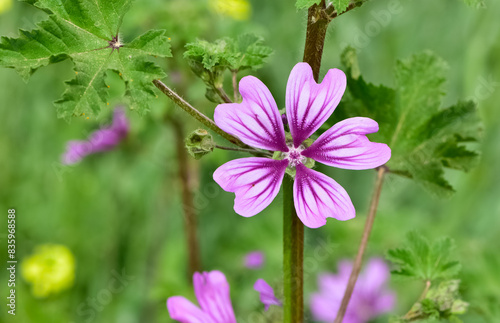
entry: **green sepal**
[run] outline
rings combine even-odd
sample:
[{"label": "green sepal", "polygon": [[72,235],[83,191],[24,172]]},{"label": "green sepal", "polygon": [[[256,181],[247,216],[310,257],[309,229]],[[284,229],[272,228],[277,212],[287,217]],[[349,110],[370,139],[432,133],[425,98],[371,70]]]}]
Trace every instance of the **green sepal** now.
[{"label": "green sepal", "polygon": [[197,129],[190,133],[185,140],[185,145],[188,152],[191,156],[197,160],[201,159],[204,156],[212,152],[215,147],[215,143],[211,134],[207,130],[203,129]]}]

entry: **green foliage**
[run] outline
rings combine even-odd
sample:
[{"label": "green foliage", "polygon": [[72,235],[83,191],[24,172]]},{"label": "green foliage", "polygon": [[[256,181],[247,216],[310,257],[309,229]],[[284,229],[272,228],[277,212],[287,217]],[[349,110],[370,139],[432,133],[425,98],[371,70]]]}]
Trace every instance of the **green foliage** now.
[{"label": "green foliage", "polygon": [[475,103],[471,101],[461,102],[446,108],[441,108],[444,89],[446,64],[439,58],[428,51],[397,62],[395,71],[396,77],[396,89],[366,82],[360,74],[355,49],[347,48],[341,56],[346,69],[349,94],[343,102],[348,107],[336,115],[343,117],[361,116],[370,117],[379,123],[380,131],[372,136],[373,140],[386,143],[392,148],[392,158],[387,164],[392,173],[412,179],[423,185],[426,189],[440,196],[448,196],[455,191],[444,177],[444,169],[449,168],[464,171],[470,170],[478,161],[478,153],[469,149],[465,144],[478,141],[480,134],[480,124]]},{"label": "green foliage", "polygon": [[219,39],[212,43],[204,40],[198,40],[195,42],[187,44],[184,55],[194,73],[204,81],[207,85],[206,97],[211,101],[216,102],[219,100],[216,91],[222,87],[225,71],[229,70],[235,73],[243,70],[250,69],[255,70],[261,67],[272,53],[272,49],[263,45],[263,39],[253,34],[242,34],[237,39],[227,38]]},{"label": "green foliage", "polygon": [[309,8],[310,7],[315,4],[319,4],[321,0],[297,0],[296,3],[296,8],[300,10],[301,9]]},{"label": "green foliage", "polygon": [[351,0],[333,0],[333,4],[335,9],[336,9],[337,13],[339,14],[345,11],[349,5],[350,1]]},{"label": "green foliage", "polygon": [[457,316],[465,313],[468,307],[468,303],[460,299],[459,290],[460,280],[450,280],[440,283],[438,287],[429,290],[424,299],[414,304],[408,313],[402,318],[392,320],[393,323],[401,323],[417,321],[438,322],[436,321],[446,320],[450,322],[462,322]]},{"label": "green foliage", "polygon": [[26,80],[39,68],[69,58],[74,62],[75,77],[66,82],[67,86],[62,98],[55,102],[59,117],[67,118],[73,116],[97,114],[107,104],[108,88],[105,79],[107,71],[112,70],[119,74],[126,86],[126,98],[130,108],[142,113],[148,110],[148,100],[155,98],[154,87],[151,82],[155,79],[166,77],[164,72],[155,64],[147,60],[150,56],[161,57],[171,57],[169,41],[164,30],[150,30],[126,45],[117,35],[124,16],[130,7],[132,0],[87,0],[73,1],[51,0],[36,0],[29,3],[49,13],[49,18],[39,23],[35,29],[30,31],[21,30],[18,38],[1,37],[0,46],[0,66],[13,68]]},{"label": "green foliage", "polygon": [[215,147],[215,143],[211,134],[204,129],[197,129],[188,135],[188,136],[185,140],[186,149],[191,156],[196,159],[200,159],[207,154],[213,151],[214,147]]},{"label": "green foliage", "polygon": [[217,71],[226,69],[238,71],[249,69],[255,70],[261,67],[273,51],[268,47],[263,45],[263,39],[253,34],[242,34],[237,39],[227,38],[219,39],[212,43],[202,40],[187,44],[184,56],[189,62],[196,74],[203,78],[202,76],[204,72],[211,72],[216,73]]},{"label": "green foliage", "polygon": [[452,240],[448,238],[443,238],[431,244],[423,237],[414,231],[407,234],[407,242],[405,247],[401,248],[392,249],[387,252],[387,259],[396,264],[399,268],[391,273],[401,276],[426,281],[433,281],[437,279],[447,279],[456,275],[460,271],[461,265],[456,261],[450,260],[452,250],[454,249],[454,244]]}]

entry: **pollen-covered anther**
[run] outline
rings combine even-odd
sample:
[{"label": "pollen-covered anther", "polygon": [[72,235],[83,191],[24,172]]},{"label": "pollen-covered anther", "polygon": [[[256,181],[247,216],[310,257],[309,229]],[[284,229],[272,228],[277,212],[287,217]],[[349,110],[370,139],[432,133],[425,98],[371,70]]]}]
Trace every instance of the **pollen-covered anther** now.
[{"label": "pollen-covered anther", "polygon": [[287,159],[289,163],[289,167],[295,167],[299,164],[303,164],[306,162],[307,158],[301,154],[302,152],[305,148],[302,144],[297,148],[292,145],[288,146],[289,150],[290,151],[283,153],[283,159]]}]

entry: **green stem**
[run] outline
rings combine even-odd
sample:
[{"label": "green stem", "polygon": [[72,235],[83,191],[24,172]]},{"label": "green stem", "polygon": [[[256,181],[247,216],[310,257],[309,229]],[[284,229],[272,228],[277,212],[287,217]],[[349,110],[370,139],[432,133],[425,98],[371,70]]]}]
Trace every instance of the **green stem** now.
[{"label": "green stem", "polygon": [[200,122],[225,139],[238,146],[244,148],[252,148],[242,142],[237,138],[225,132],[216,125],[214,121],[209,118],[195,108],[176,93],[159,80],[154,80],[153,84],[176,104]]},{"label": "green stem", "polygon": [[232,74],[232,80],[233,90],[234,102],[238,102],[239,100],[239,94],[237,76],[238,70],[231,70]]},{"label": "green stem", "polygon": [[214,87],[215,92],[217,93],[222,100],[226,103],[233,103],[232,101],[222,87]]},{"label": "green stem", "polygon": [[[284,217],[283,228],[283,249],[284,291],[284,322],[289,323],[299,323],[303,322],[304,311],[303,306],[303,263],[304,241],[304,226],[298,217],[295,210],[293,194],[293,186],[294,180],[286,174],[283,183],[283,213]],[[318,79],[326,32],[329,20],[325,12],[326,5],[324,0],[318,5],[313,5],[308,12],[308,19],[304,53],[303,61],[309,64],[313,71],[314,80],[318,81]]]},{"label": "green stem", "polygon": [[308,10],[308,16],[306,36],[304,52],[303,61],[308,63],[311,67],[313,71],[314,80],[318,81],[319,74],[325,39],[328,26],[330,19],[325,10],[326,8],[325,0],[321,0],[320,4],[311,6]]},{"label": "green stem", "polygon": [[293,192],[293,186],[294,180],[289,175],[285,175],[283,183],[283,230],[283,235],[284,239],[283,248],[284,288],[284,322],[298,323],[303,322],[303,257],[304,235],[304,226],[297,216],[294,205]]},{"label": "green stem", "polygon": [[217,145],[215,145],[215,148],[223,150],[235,151],[242,152],[246,152],[254,154],[261,154],[266,156],[264,157],[272,158],[272,154],[267,152],[268,151],[262,151],[255,149],[250,149],[235,147],[229,147]]},{"label": "green stem", "polygon": [[344,317],[351,297],[358,277],[362,266],[363,255],[366,249],[375,218],[382,189],[384,176],[388,169],[385,165],[378,167],[377,179],[375,183],[374,189],[371,201],[368,215],[366,221],[361,241],[353,266],[346,289],[344,293],[343,298],[334,323],[341,323]]}]

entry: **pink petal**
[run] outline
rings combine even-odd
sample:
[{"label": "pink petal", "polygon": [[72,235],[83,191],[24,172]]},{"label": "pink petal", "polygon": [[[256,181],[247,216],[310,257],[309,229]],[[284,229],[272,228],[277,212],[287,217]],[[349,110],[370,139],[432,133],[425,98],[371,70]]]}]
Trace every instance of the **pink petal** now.
[{"label": "pink petal", "polygon": [[70,141],[67,143],[66,150],[62,157],[62,164],[69,165],[74,164],[82,160],[86,156],[93,153],[93,149],[92,144],[86,141]]},{"label": "pink petal", "polygon": [[100,129],[92,133],[87,141],[91,144],[93,153],[104,151],[107,151],[112,149],[121,142],[122,138],[118,133],[111,128],[106,128],[104,129]]},{"label": "pink petal", "polygon": [[310,306],[311,311],[312,315],[314,321],[327,322],[333,322],[337,315],[338,310],[341,302],[341,298],[339,299],[328,297],[330,296],[326,294],[315,293],[311,295]]},{"label": "pink petal", "polygon": [[245,255],[245,266],[249,269],[260,269],[262,266],[264,262],[264,256],[263,252],[259,251],[253,251]]},{"label": "pink petal", "polygon": [[114,110],[113,117],[113,121],[111,127],[112,130],[114,131],[122,138],[126,137],[129,131],[129,122],[126,116],[125,111],[121,108],[117,108]]},{"label": "pink petal", "polygon": [[372,258],[368,263],[361,276],[359,280],[357,285],[359,285],[361,290],[363,290],[363,293],[378,294],[383,290],[390,275],[390,271],[389,267],[382,259],[378,258]]},{"label": "pink petal", "polygon": [[234,313],[231,302],[230,297],[229,285],[224,274],[219,271],[210,271],[212,272],[195,273],[193,277],[194,290],[199,304],[204,312],[210,315],[214,322],[236,323],[236,319]]},{"label": "pink petal", "polygon": [[205,313],[199,308],[185,298],[180,296],[170,297],[167,301],[167,306],[170,317],[173,319],[183,323],[217,323],[209,315]]},{"label": "pink petal", "polygon": [[269,308],[271,304],[272,305],[282,306],[282,305],[281,301],[277,298],[275,297],[273,288],[266,282],[262,279],[258,279],[254,285],[254,288],[259,294],[261,302],[265,305],[265,310],[266,312]]},{"label": "pink petal", "polygon": [[296,175],[294,185],[294,202],[296,211],[298,216],[305,225],[311,228],[315,228],[325,225],[327,217],[332,217],[342,221],[351,219],[355,217],[355,209],[347,193],[341,186],[328,176],[308,168],[302,164],[296,165]]},{"label": "pink petal", "polygon": [[365,134],[373,133],[378,131],[378,124],[374,120],[367,118],[357,117],[347,119],[337,123],[323,134],[309,147],[302,152],[303,155],[330,166],[348,169],[368,169],[377,167],[386,163],[391,158],[391,150],[386,144],[370,142]]},{"label": "pink petal", "polygon": [[375,314],[380,314],[390,312],[394,309],[396,302],[396,295],[395,293],[391,291],[386,291],[388,292],[381,292],[376,299],[376,301],[374,305],[374,310]]},{"label": "pink petal", "polygon": [[248,145],[264,149],[275,151],[288,151],[285,139],[284,126],[275,101],[268,89],[261,81],[252,76],[243,77],[238,85],[243,99],[242,103],[219,104],[215,110],[214,117],[215,122],[222,130],[235,136]]},{"label": "pink petal", "polygon": [[278,194],[288,162],[287,160],[275,160],[267,158],[250,157],[230,161],[219,167],[213,174],[214,179],[225,191],[234,192],[236,196],[234,208],[237,213],[248,218],[260,212],[270,204]]},{"label": "pink petal", "polygon": [[340,101],[346,87],[346,76],[341,70],[335,69],[329,69],[321,84],[317,84],[314,80],[311,67],[306,63],[298,63],[292,70],[288,80],[286,91],[286,113],[291,132],[293,139],[294,146],[298,147],[304,140],[308,138],[328,119],[335,109]]}]

